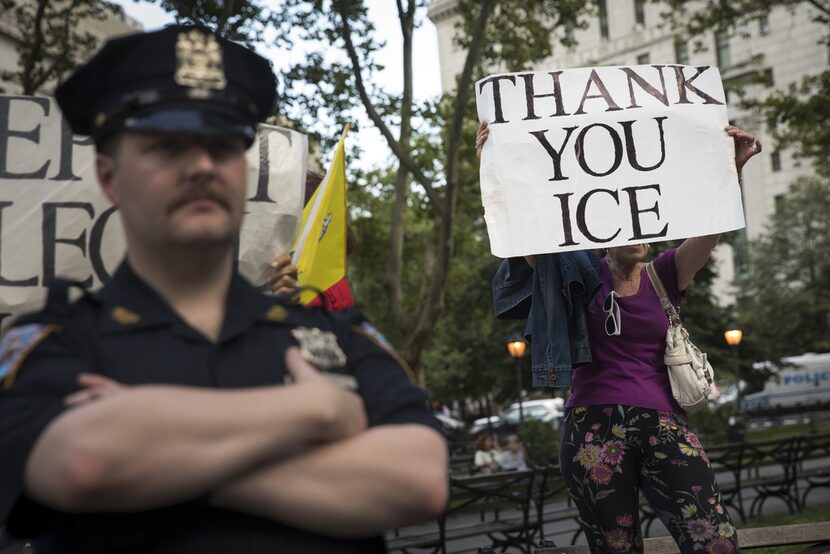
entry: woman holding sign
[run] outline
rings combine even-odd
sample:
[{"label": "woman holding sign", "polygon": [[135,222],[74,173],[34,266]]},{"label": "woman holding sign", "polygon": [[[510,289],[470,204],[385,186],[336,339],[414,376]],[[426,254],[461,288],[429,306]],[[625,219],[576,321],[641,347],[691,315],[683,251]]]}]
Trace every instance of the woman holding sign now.
[{"label": "woman holding sign", "polygon": [[[704,451],[697,437],[690,429],[683,409],[674,401],[663,356],[668,320],[644,267],[649,245],[634,244],[608,249],[598,261],[591,253],[600,277],[593,286],[593,309],[583,311],[592,361],[573,370],[571,383],[556,382],[550,384],[572,386],[567,404],[560,455],[561,471],[580,513],[581,525],[592,552],[623,552],[644,550],[638,510],[641,489],[683,552],[737,552],[737,538]],[[652,261],[672,303],[679,306],[697,271],[702,268],[719,239],[717,235],[685,239],[679,248],[665,250]],[[734,139],[737,171],[762,148],[751,134],[729,125],[724,131]],[[502,262],[512,276],[520,275],[520,264],[536,268],[536,256]],[[508,312],[499,296],[505,288],[498,275],[493,287],[498,316]],[[478,157],[489,133],[486,122],[480,125],[476,145]],[[515,302],[508,306],[513,316],[518,315]],[[558,290],[550,285],[544,293],[557,294]]]}]

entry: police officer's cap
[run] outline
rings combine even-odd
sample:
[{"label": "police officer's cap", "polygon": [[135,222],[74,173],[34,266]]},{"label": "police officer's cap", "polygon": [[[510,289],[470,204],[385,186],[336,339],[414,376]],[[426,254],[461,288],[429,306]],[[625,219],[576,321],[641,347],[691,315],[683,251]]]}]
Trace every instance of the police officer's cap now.
[{"label": "police officer's cap", "polygon": [[276,81],[269,62],[249,49],[222,37],[204,27],[196,25],[172,25],[158,31],[125,36],[108,41],[94,57],[81,67],[56,90],[56,98],[74,133],[92,136],[97,143],[114,131],[200,134],[242,137],[249,146],[253,142],[256,124],[271,114],[276,94]]}]

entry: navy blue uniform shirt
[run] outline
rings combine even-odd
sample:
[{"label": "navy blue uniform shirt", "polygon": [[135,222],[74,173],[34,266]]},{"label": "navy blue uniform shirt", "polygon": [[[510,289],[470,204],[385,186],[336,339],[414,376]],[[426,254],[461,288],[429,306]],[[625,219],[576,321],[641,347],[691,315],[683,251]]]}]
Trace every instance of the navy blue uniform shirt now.
[{"label": "navy blue uniform shirt", "polygon": [[227,389],[280,385],[285,378],[284,356],[286,348],[297,344],[290,331],[297,326],[333,331],[348,360],[338,371],[356,377],[370,425],[418,423],[441,430],[428,409],[424,392],[412,384],[404,370],[379,343],[360,312],[334,313],[283,304],[255,289],[237,273],[232,280],[220,338],[214,343],[183,321],[125,262],[106,286],[70,305],[59,293],[49,300],[45,311],[21,318],[10,330],[19,332],[29,353],[0,361],[5,373],[0,388],[0,520],[14,537],[34,538],[37,553],[240,553],[317,552],[368,554],[386,551],[381,536],[355,540],[329,538],[241,513],[213,508],[203,498],[156,510],[124,514],[65,514],[45,507],[26,497],[22,490],[24,464],[32,448],[47,425],[64,411],[63,399],[78,388],[77,377],[82,372],[98,373],[125,384],[168,384]]}]

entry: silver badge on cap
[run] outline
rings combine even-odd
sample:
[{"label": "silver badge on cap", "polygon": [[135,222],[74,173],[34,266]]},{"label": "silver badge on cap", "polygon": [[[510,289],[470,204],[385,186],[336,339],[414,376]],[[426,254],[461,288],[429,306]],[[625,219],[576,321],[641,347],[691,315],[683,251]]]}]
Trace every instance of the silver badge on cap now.
[{"label": "silver badge on cap", "polygon": [[338,367],[346,365],[347,357],[338,344],[336,336],[331,332],[322,330],[318,328],[297,327],[290,331],[299,344],[303,358],[323,371]]},{"label": "silver badge on cap", "polygon": [[196,30],[183,32],[178,35],[176,46],[177,67],[174,78],[178,85],[199,89],[211,89],[220,90],[225,88],[227,83],[224,71],[222,50],[215,36]]}]

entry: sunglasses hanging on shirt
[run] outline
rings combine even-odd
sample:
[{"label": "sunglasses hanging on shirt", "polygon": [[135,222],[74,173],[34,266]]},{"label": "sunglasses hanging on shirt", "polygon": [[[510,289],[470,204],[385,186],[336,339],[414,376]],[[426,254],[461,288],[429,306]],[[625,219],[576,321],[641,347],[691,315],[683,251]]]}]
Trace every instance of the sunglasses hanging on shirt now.
[{"label": "sunglasses hanging on shirt", "polygon": [[608,336],[619,336],[621,333],[621,324],[620,307],[616,300],[619,297],[615,291],[613,289],[606,298],[603,305],[603,311],[608,314],[605,320],[605,331]]}]

